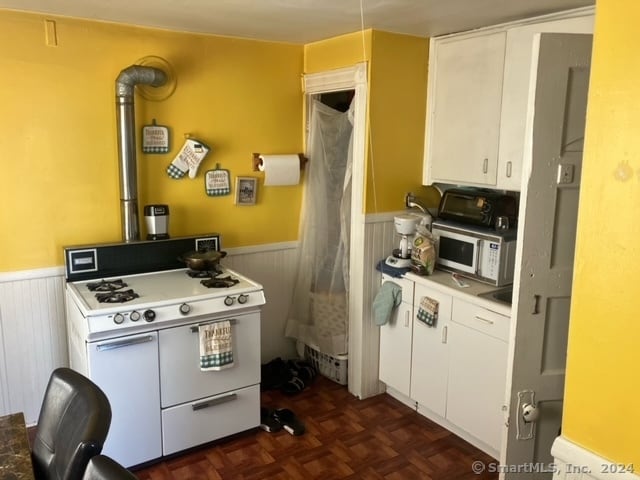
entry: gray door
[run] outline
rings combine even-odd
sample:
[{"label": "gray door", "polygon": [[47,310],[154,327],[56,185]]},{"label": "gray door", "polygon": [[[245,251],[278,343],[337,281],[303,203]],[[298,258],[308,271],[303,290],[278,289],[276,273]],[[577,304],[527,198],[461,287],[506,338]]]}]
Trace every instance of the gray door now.
[{"label": "gray door", "polygon": [[530,84],[536,89],[530,96],[526,133],[523,187],[521,198],[519,236],[521,240],[517,258],[514,304],[515,340],[510,351],[512,370],[509,393],[509,414],[501,459],[501,464],[509,468],[504,479],[551,478],[551,472],[541,473],[553,460],[550,452],[553,441],[559,434],[561,426],[567,343],[579,192],[592,40],[592,35],[566,34],[542,34],[536,37],[533,58],[537,66]]}]

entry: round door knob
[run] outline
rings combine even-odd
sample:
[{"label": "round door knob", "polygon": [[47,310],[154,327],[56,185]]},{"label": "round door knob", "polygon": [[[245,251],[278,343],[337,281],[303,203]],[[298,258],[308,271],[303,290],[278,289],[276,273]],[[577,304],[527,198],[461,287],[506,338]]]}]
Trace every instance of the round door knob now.
[{"label": "round door knob", "polygon": [[139,320],[140,320],[141,316],[139,312],[135,311],[132,311],[130,315],[130,320],[136,322]]},{"label": "round door knob", "polygon": [[235,298],[233,297],[227,296],[224,301],[224,304],[227,306],[231,306],[234,304],[235,300]]},{"label": "round door knob", "polygon": [[179,310],[182,315],[184,315],[188,314],[191,310],[191,308],[189,304],[183,303],[184,304],[180,305]]},{"label": "round door knob", "polygon": [[146,322],[150,322],[154,321],[156,317],[156,313],[152,310],[146,310],[143,314],[143,316]]},{"label": "round door knob", "polygon": [[238,303],[242,304],[246,304],[246,303],[248,300],[248,295],[244,294],[240,294],[238,298]]},{"label": "round door knob", "polygon": [[114,323],[118,324],[122,324],[124,320],[124,316],[120,313],[116,313],[113,318]]}]

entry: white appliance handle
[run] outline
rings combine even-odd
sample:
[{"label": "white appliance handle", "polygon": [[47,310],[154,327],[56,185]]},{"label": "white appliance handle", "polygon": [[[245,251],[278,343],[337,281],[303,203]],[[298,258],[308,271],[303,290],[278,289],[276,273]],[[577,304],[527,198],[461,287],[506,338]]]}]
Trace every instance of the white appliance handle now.
[{"label": "white appliance handle", "polygon": [[130,339],[101,343],[96,346],[97,351],[103,351],[126,347],[148,342],[153,341],[155,337],[149,335],[142,337],[138,337]]}]

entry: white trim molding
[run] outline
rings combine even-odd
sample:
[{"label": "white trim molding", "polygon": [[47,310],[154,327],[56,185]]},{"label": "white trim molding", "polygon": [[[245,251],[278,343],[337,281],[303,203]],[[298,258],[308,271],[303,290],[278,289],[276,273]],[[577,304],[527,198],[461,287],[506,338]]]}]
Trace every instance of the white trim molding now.
[{"label": "white trim molding", "polygon": [[[370,358],[370,349],[363,345],[366,341],[368,325],[365,315],[364,277],[365,273],[365,257],[362,248],[365,238],[364,192],[365,178],[368,83],[368,71],[367,62],[362,62],[349,67],[322,72],[304,75],[303,89],[306,95],[310,95],[343,90],[354,90],[353,153],[350,237],[349,331],[348,374],[348,388],[351,393],[361,398],[366,395],[373,382],[367,378],[367,372],[372,362]],[[375,381],[377,389],[377,374]]]},{"label": "white trim molding", "polygon": [[51,277],[64,276],[64,266],[55,266],[57,267],[41,268],[37,269],[8,272],[0,272],[0,283],[4,283],[17,281],[38,279]]},{"label": "white trim molding", "polygon": [[640,476],[632,473],[634,467],[637,468],[640,466],[633,466],[608,460],[575,444],[564,437],[561,436],[556,438],[552,446],[551,452],[555,460],[555,470],[553,480],[639,480]]}]

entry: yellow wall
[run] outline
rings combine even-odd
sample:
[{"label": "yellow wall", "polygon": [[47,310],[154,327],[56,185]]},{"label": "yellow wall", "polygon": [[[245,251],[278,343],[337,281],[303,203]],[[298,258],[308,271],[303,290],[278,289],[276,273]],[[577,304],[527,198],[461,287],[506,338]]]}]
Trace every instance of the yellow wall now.
[{"label": "yellow wall", "polygon": [[[120,212],[114,86],[118,72],[145,56],[154,55],[167,59],[178,74],[176,93],[163,102],[147,102],[136,95],[137,134],[140,145],[140,128],[154,119],[172,128],[172,151],[163,155],[138,154],[140,208],[147,203],[169,203],[171,211],[170,233],[176,236],[215,231],[223,233],[223,247],[297,240],[299,209],[302,187],[264,187],[260,182],[256,207],[235,207],[233,196],[209,197],[204,194],[204,171],[220,166],[231,171],[232,183],[237,175],[263,177],[252,170],[251,153],[289,153],[302,151],[302,100],[300,78],[303,66],[303,46],[171,32],[5,11],[0,11],[0,105],[0,149],[3,159],[0,180],[0,272],[62,265],[62,246],[121,240]],[[195,179],[171,180],[164,171],[184,142],[184,133],[189,133],[213,147]],[[44,18],[52,18],[56,21],[58,46],[45,45]],[[141,216],[141,233],[146,234]]]},{"label": "yellow wall", "polygon": [[308,44],[304,48],[304,72],[309,74],[352,66],[371,59],[371,48],[372,30],[367,30],[363,32],[357,32],[336,37],[329,39]]},{"label": "yellow wall", "polygon": [[370,101],[369,105],[370,139],[369,160],[367,164],[366,213],[395,211],[404,208],[404,194],[410,191],[421,193],[422,166],[425,124],[428,53],[428,39],[378,31],[374,30],[370,76]]},{"label": "yellow wall", "polygon": [[424,135],[428,53],[428,39],[377,31],[367,30],[307,45],[305,49],[305,72],[310,73],[350,66],[365,60],[369,61],[369,84],[366,174],[365,213],[372,213],[394,211],[404,208],[403,197],[406,192],[412,191],[419,194],[426,191],[421,185],[422,162]]},{"label": "yellow wall", "polygon": [[640,121],[640,59],[638,55],[640,4],[637,0],[597,0],[594,45],[589,100],[584,164],[582,179],[567,369],[563,435],[579,445],[615,462],[635,464],[636,470],[640,467],[640,416],[637,411],[640,392],[637,370],[640,365],[640,325],[636,295],[640,269],[640,139],[638,132]]}]

